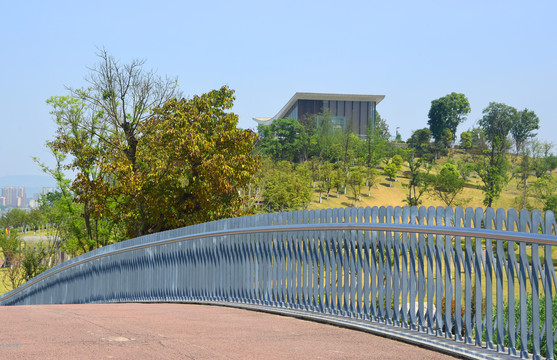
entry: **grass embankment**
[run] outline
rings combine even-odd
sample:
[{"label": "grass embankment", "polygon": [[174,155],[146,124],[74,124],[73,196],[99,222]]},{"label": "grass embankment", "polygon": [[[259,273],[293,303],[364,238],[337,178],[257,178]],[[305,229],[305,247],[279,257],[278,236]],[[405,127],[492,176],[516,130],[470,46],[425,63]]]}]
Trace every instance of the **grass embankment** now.
[{"label": "grass embankment", "polygon": [[[375,206],[406,206],[405,200],[409,190],[402,185],[408,184],[409,179],[403,175],[409,169],[406,163],[398,173],[397,181],[392,181],[390,186],[388,176],[384,174],[384,170],[381,165],[378,170],[377,186],[371,188],[371,196],[368,196],[368,189],[365,185],[361,191],[361,201],[356,202],[358,207]],[[336,189],[333,189],[329,195],[329,200],[326,200],[326,193],[320,193],[323,201],[319,202],[319,192],[316,185],[308,209],[320,209],[350,207],[354,207],[354,198],[348,187],[346,196],[342,191],[337,199]],[[482,184],[481,180],[476,174],[472,173],[465,187],[452,206],[475,207],[483,207],[484,194],[479,188]],[[518,208],[514,201],[522,196],[521,190],[518,186],[518,179],[512,179],[503,189],[501,195],[493,204],[493,208]],[[421,198],[423,206],[446,206],[443,202],[427,192]],[[431,170],[431,174],[437,174],[443,164],[447,162],[449,158],[440,158]],[[535,208],[542,209],[544,205],[529,195],[528,200]],[[465,154],[454,154],[454,161],[464,161]],[[536,180],[535,176],[531,176],[528,183],[531,184]]]}]

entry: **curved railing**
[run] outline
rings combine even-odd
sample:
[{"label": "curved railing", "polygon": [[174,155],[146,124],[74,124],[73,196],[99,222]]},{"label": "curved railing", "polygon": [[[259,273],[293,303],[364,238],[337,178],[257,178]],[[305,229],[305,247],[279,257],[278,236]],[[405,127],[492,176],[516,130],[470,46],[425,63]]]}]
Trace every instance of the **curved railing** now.
[{"label": "curved railing", "polygon": [[497,209],[401,207],[370,207],[290,212],[221,220],[141,237],[101,248],[73,259],[47,271],[18,288],[0,297],[0,305],[170,301],[213,303],[256,308],[340,323],[354,327],[369,327],[382,334],[456,353],[462,356],[495,357],[505,354],[525,358],[531,356],[552,358],[557,337],[553,315],[557,306],[553,293],[557,283],[551,247],[557,244],[554,213],[546,213]]}]

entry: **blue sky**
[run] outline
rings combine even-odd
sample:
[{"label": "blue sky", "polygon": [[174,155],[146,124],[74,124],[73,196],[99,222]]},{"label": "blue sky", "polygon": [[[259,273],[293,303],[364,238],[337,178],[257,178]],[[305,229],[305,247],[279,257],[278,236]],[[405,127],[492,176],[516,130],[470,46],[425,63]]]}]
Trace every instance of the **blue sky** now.
[{"label": "blue sky", "polygon": [[136,58],[145,59],[147,68],[178,79],[182,91],[187,97],[226,85],[237,91],[234,112],[240,116],[239,127],[254,127],[253,116],[274,116],[295,92],[324,92],[387,95],[377,109],[393,131],[398,126],[405,140],[413,130],[426,127],[430,102],[453,91],[466,94],[473,110],[459,131],[471,128],[482,115],[482,110],[493,100],[522,109],[527,108],[536,112],[541,120],[540,139],[557,144],[557,2],[551,1],[279,1],[134,1],[32,1],[3,3],[0,15],[0,36],[2,49],[0,59],[0,176],[40,174],[40,168],[31,160],[34,155],[48,163],[52,161],[43,143],[54,136],[55,128],[45,101],[50,96],[67,94],[64,86],[82,87],[89,68],[96,63],[96,47],[104,47],[123,64]]}]

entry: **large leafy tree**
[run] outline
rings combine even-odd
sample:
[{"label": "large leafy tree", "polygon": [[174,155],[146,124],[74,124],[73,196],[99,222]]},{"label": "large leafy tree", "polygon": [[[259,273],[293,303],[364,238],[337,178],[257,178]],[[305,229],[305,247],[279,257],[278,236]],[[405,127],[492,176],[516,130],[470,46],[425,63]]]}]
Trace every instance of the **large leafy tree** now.
[{"label": "large leafy tree", "polygon": [[478,162],[476,167],[476,171],[480,177],[483,183],[482,189],[484,193],[484,205],[490,207],[492,206],[494,200],[498,198],[507,179],[508,163],[505,153],[509,146],[507,137],[517,114],[516,108],[501,103],[492,102],[483,111],[483,116],[478,123],[485,135],[488,147],[483,156],[478,157]]},{"label": "large leafy tree", "polygon": [[274,120],[271,125],[258,125],[258,131],[260,138],[260,142],[259,146],[264,154],[270,156],[276,161],[281,160],[298,161],[302,160],[302,151],[307,145],[307,135],[306,130],[303,125],[298,122],[298,120],[291,118]]},{"label": "large leafy tree", "polygon": [[98,206],[94,211],[97,217],[109,216],[125,224],[128,236],[140,235],[218,219],[246,214],[252,210],[247,207],[247,198],[240,196],[242,189],[248,186],[259,165],[259,158],[252,155],[256,136],[252,131],[237,129],[238,116],[226,110],[232,107],[234,98],[232,90],[223,87],[190,99],[171,99],[153,111],[153,116],[138,126],[139,133],[143,135],[138,143],[135,170],[130,159],[120,151],[107,154],[106,161],[100,164],[101,170],[112,176],[106,181],[95,181],[90,196],[100,205],[102,199],[109,198],[113,200],[112,206]]},{"label": "large leafy tree", "polygon": [[69,88],[72,97],[79,99],[95,114],[98,125],[93,133],[96,138],[112,151],[119,151],[126,157],[135,172],[137,164],[137,149],[140,137],[139,126],[153,116],[152,109],[160,107],[171,98],[182,96],[178,90],[176,79],[163,78],[150,71],[144,69],[145,60],[134,60],[130,63],[122,65],[103,48],[97,54],[99,62],[91,68],[91,73],[85,78],[88,83],[88,88]]},{"label": "large leafy tree", "polygon": [[514,141],[515,141],[516,153],[518,155],[527,140],[535,136],[535,130],[539,130],[539,119],[535,112],[525,109],[517,113],[518,114],[513,119],[513,123],[510,132]]},{"label": "large leafy tree", "polygon": [[438,99],[432,101],[430,110],[428,116],[429,117],[428,124],[431,131],[432,135],[436,142],[442,141],[443,139],[445,129],[450,130],[454,141],[456,134],[457,126],[461,123],[466,120],[466,117],[471,111],[469,102],[465,95],[452,92],[452,93]]}]

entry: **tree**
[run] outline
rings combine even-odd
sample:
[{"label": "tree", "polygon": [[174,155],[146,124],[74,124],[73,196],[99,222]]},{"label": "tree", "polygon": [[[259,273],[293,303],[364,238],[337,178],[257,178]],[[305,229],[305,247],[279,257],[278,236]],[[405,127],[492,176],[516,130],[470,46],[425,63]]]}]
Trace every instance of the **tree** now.
[{"label": "tree", "polygon": [[527,110],[529,109],[524,109],[517,114],[513,119],[513,123],[510,132],[515,142],[517,156],[524,144],[526,140],[535,136],[534,130],[539,129],[539,117],[532,111]]},{"label": "tree", "polygon": [[362,187],[364,182],[364,178],[362,173],[360,169],[356,168],[351,170],[348,179],[348,183],[352,191],[352,193],[354,197],[354,204],[355,208],[357,206],[357,202],[359,199]]},{"label": "tree", "polygon": [[371,189],[372,187],[376,187],[377,183],[377,176],[378,178],[377,170],[376,170],[372,168],[368,168],[366,181],[368,188],[368,197],[371,197]]},{"label": "tree", "polygon": [[6,261],[6,269],[3,275],[3,281],[5,286],[11,289],[14,289],[20,286],[25,280],[24,271],[21,265],[23,258],[23,243],[15,229],[7,232],[2,229],[0,232],[0,249]]},{"label": "tree", "polygon": [[296,210],[306,208],[311,198],[311,187],[308,178],[303,176],[300,172],[294,171],[291,163],[286,161],[279,161],[276,165],[265,177],[264,204],[269,211],[273,211]]},{"label": "tree", "polygon": [[368,127],[367,131],[366,142],[366,163],[368,167],[372,166],[377,167],[378,165],[386,155],[388,136],[390,136],[388,129],[381,128],[380,124],[388,125],[380,122],[376,122],[376,128]]},{"label": "tree", "polygon": [[555,214],[557,214],[557,197],[556,195],[552,195],[550,196],[549,196],[545,199],[543,211],[547,211],[549,210],[553,212]]},{"label": "tree", "polygon": [[470,149],[472,146],[472,133],[470,132],[462,132],[460,136],[460,145],[465,151]]},{"label": "tree", "polygon": [[444,128],[450,130],[454,141],[457,128],[459,124],[466,120],[466,117],[471,111],[469,102],[465,95],[453,92],[443,97],[432,101],[430,110],[428,116],[428,124],[431,131],[432,135],[436,142],[442,141]]},{"label": "tree", "polygon": [[[76,255],[76,246],[84,252],[106,245],[110,242],[114,234],[111,230],[117,228],[103,219],[92,217],[92,209],[97,206],[92,200],[91,193],[95,182],[111,176],[102,172],[98,164],[106,159],[105,154],[107,147],[105,143],[111,137],[109,127],[103,122],[104,110],[97,110],[96,105],[89,106],[82,100],[69,96],[54,96],[45,101],[52,107],[50,112],[54,117],[57,127],[57,135],[55,139],[47,142],[47,146],[58,163],[57,168],[51,169],[41,164],[42,169],[55,178],[62,195],[71,201],[76,200],[81,203],[82,207],[69,206],[64,210],[71,219],[75,215],[83,219],[84,231],[81,231],[81,222],[78,218],[73,224],[70,232],[78,236],[72,239],[74,244],[67,243],[67,248],[72,254]],[[69,170],[78,174],[70,188],[67,184],[63,170]],[[74,197],[74,191],[77,192],[78,198]]]},{"label": "tree", "polygon": [[396,165],[398,171],[402,168],[403,160],[402,156],[398,154],[397,154],[393,156],[391,161]]},{"label": "tree", "polygon": [[97,54],[100,60],[92,69],[86,80],[90,86],[86,89],[69,89],[74,98],[79,99],[89,107],[97,117],[99,124],[94,136],[112,151],[121,152],[127,159],[132,167],[132,171],[136,171],[137,161],[137,151],[140,135],[138,129],[140,125],[153,117],[152,109],[160,107],[171,98],[180,96],[176,79],[162,78],[158,76],[152,71],[147,71],[143,69],[146,60],[133,60],[130,64],[122,65],[103,48]]},{"label": "tree", "polygon": [[[102,48],[98,53],[99,62],[91,68],[91,73],[86,78],[88,88],[68,88],[70,96],[52,98],[47,101],[52,108],[58,128],[56,138],[48,143],[55,156],[69,156],[66,168],[76,173],[76,177],[70,189],[74,200],[84,206],[82,214],[85,220],[89,241],[96,237],[93,230],[99,221],[103,222],[113,205],[127,199],[117,198],[116,193],[106,197],[99,195],[113,186],[122,187],[115,180],[112,173],[102,171],[115,164],[129,166],[131,174],[135,174],[139,168],[138,153],[141,140],[145,133],[140,130],[141,126],[153,118],[154,114],[153,109],[161,106],[173,97],[180,96],[175,79],[161,78],[152,71],[144,71],[145,60],[134,60],[129,64],[122,65]],[[143,235],[140,225],[134,235]],[[146,209],[137,209],[137,213],[144,213]],[[107,243],[100,241],[97,247]],[[139,206],[147,205],[140,202]]]},{"label": "tree", "polygon": [[326,162],[322,167],[322,180],[325,192],[326,192],[326,199],[329,200],[329,198],[330,190],[334,187],[335,181],[336,173],[334,170],[334,166],[332,163]]},{"label": "tree", "polygon": [[263,153],[270,156],[276,161],[281,160],[298,161],[302,160],[301,153],[306,144],[305,128],[295,119],[291,118],[274,120],[272,124],[268,125],[259,124],[258,129],[260,140],[259,145]]},{"label": "tree", "polygon": [[336,189],[337,194],[337,198],[339,198],[340,190],[342,188],[346,189],[346,172],[343,164],[338,164],[338,162],[335,169],[334,182],[334,186]]},{"label": "tree", "polygon": [[408,195],[404,201],[410,206],[419,206],[423,200],[421,198],[423,194],[427,192],[431,184],[431,179],[429,173],[429,169],[424,170],[424,163],[422,159],[415,161],[410,161],[408,164],[410,172],[410,178],[408,184],[403,184],[403,186],[408,188]]},{"label": "tree", "polygon": [[376,119],[375,124],[375,128],[369,127],[367,128],[372,130],[378,137],[385,139],[390,139],[391,135],[389,131],[389,127],[385,119],[384,120],[376,110],[375,113],[375,117]]},{"label": "tree", "polygon": [[422,150],[429,144],[431,140],[432,134],[429,128],[423,128],[421,129],[415,130],[412,134],[412,138],[414,146],[419,149]]},{"label": "tree", "polygon": [[107,162],[100,165],[103,172],[112,175],[110,181],[96,182],[93,194],[96,203],[101,204],[101,199],[112,198],[114,202],[111,207],[100,206],[94,211],[97,217],[110,217],[125,225],[129,236],[151,233],[229,217],[239,216],[253,212],[247,207],[248,199],[239,195],[242,189],[246,188],[260,165],[260,157],[252,155],[257,135],[250,131],[237,128],[238,116],[228,111],[233,105],[233,91],[225,86],[188,100],[171,99],[160,107],[153,110],[153,117],[139,125],[138,129],[142,136],[139,142],[135,172],[128,158],[116,152]]},{"label": "tree", "polygon": [[398,171],[398,168],[396,164],[392,162],[391,162],[387,164],[384,169],[385,173],[389,176],[389,178],[390,184],[389,182],[390,188],[392,185],[392,180],[395,178]]},{"label": "tree", "polygon": [[434,179],[433,193],[448,206],[451,206],[457,196],[462,193],[465,184],[464,180],[461,179],[460,174],[457,168],[454,164],[448,162],[443,165],[439,174]]},{"label": "tree", "polygon": [[532,185],[531,189],[531,193],[538,199],[544,202],[550,197],[557,194],[557,179],[551,176],[545,175],[545,176],[538,178]]},{"label": "tree", "polygon": [[482,189],[484,193],[484,205],[490,207],[492,206],[494,200],[498,198],[507,179],[508,162],[505,155],[505,152],[509,145],[507,138],[517,112],[513,107],[500,103],[491,102],[483,111],[484,116],[480,119],[479,124],[485,134],[488,147],[483,156],[480,157],[476,167],[476,171],[480,177],[483,183]]}]

